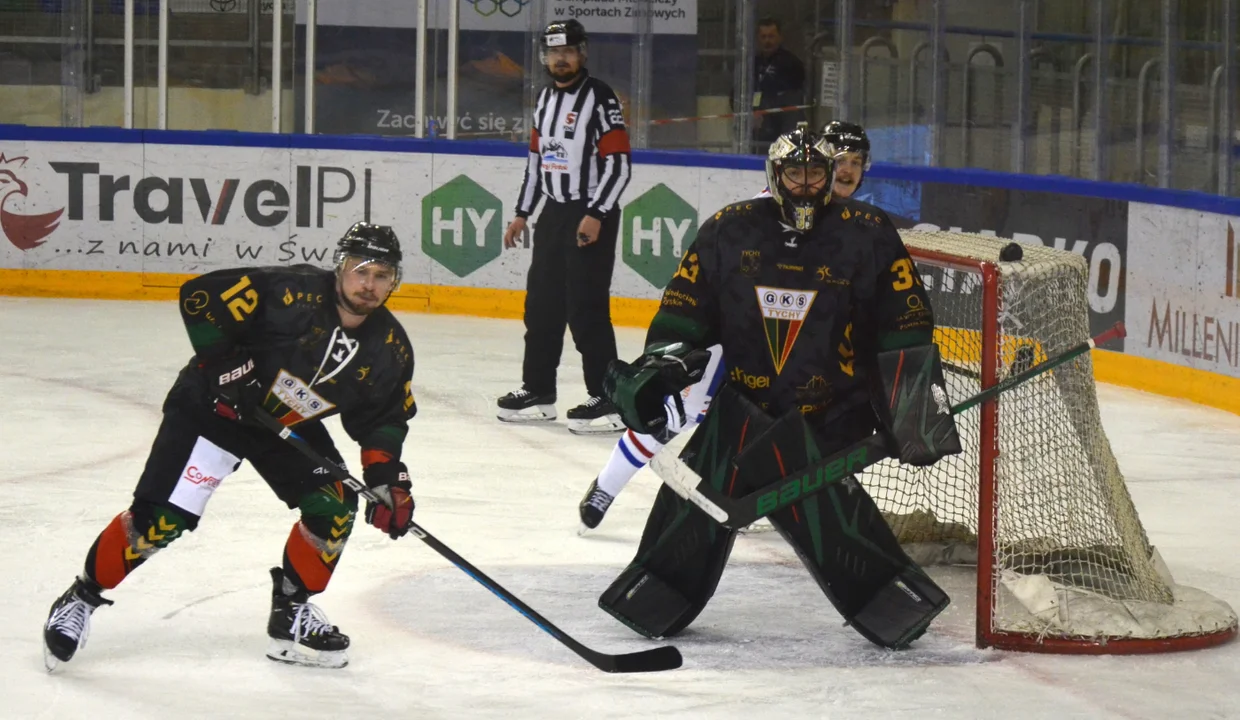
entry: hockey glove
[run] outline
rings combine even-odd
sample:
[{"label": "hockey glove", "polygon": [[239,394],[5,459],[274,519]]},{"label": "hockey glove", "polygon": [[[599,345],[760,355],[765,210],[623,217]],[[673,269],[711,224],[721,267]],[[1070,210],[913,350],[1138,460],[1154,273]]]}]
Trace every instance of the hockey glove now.
[{"label": "hockey glove", "polygon": [[240,352],[220,360],[204,362],[199,365],[207,380],[214,411],[221,416],[234,421],[245,420],[247,414],[260,403],[264,395],[262,385],[256,376],[254,361],[248,353]]},{"label": "hockey glove", "polygon": [[961,446],[945,389],[940,357],[937,346],[929,344],[878,353],[878,367],[881,383],[875,390],[881,394],[874,398],[874,406],[884,432],[891,442],[895,457],[902,463],[918,466],[932,465],[942,457],[961,452]]},{"label": "hockey glove", "polygon": [[373,492],[382,502],[376,503],[368,500],[365,515],[367,522],[387,534],[393,539],[398,539],[408,532],[412,521],[415,504],[410,492],[412,486],[405,464],[400,462],[374,463],[363,470],[363,479]]},{"label": "hockey glove", "polygon": [[683,342],[647,348],[647,353],[633,363],[615,360],[610,363],[604,379],[604,392],[616,407],[625,425],[636,432],[655,436],[678,431],[686,421],[680,395],[683,389],[701,380],[710,359],[710,351],[694,349]]}]

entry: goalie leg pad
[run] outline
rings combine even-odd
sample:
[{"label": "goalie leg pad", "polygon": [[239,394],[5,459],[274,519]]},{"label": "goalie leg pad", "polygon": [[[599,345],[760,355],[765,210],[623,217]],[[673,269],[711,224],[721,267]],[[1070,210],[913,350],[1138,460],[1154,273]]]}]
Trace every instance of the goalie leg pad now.
[{"label": "goalie leg pad", "polygon": [[667,637],[689,624],[683,620],[691,614],[695,616],[701,609],[694,610],[694,604],[681,593],[641,566],[634,564],[625,569],[600,597],[598,606],[641,635],[656,639]]},{"label": "goalie leg pad", "polygon": [[872,499],[854,478],[849,477],[845,482],[769,516],[779,532],[791,545],[824,594],[850,625],[871,642],[890,649],[903,649],[923,633],[929,624],[950,602],[948,596],[906,555]]},{"label": "goalie leg pad", "polygon": [[[859,633],[879,646],[902,649],[923,633],[932,619],[948,605],[949,598],[908,558],[870,495],[852,475],[824,483],[826,488],[769,515],[774,525],[793,548],[831,603]],[[747,492],[787,475],[792,468],[806,467],[837,448],[847,446],[872,432],[872,416],[863,408],[839,418],[821,433],[812,432],[798,412],[782,416],[745,447],[734,461],[741,480],[736,483]]]},{"label": "goalie leg pad", "polygon": [[636,558],[599,598],[600,607],[634,630],[649,637],[672,637],[693,622],[713,596],[734,544],[736,533],[716,523],[698,509],[665,486],[660,489],[645,528]]},{"label": "goalie leg pad", "polygon": [[948,596],[916,566],[910,564],[879,590],[862,609],[849,619],[851,625],[861,634],[875,644],[897,650],[906,648],[925,632],[930,623],[950,602]]}]

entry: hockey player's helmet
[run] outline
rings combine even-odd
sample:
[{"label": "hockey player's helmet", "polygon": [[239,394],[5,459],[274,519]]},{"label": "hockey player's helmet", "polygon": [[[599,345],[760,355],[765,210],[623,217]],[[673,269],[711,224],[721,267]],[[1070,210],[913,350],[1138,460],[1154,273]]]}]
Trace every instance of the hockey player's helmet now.
[{"label": "hockey player's helmet", "polygon": [[835,161],[826,139],[810,131],[807,123],[800,122],[794,130],[779,137],[770,147],[766,167],[768,186],[779,207],[786,224],[800,231],[807,231],[813,227],[818,211],[830,200]]},{"label": "hockey player's helmet", "polygon": [[391,227],[363,222],[359,222],[352,225],[339,241],[333,257],[333,263],[338,273],[342,271],[346,258],[351,257],[364,259],[358,267],[369,262],[376,262],[390,266],[395,270],[394,288],[399,287],[402,273],[402,254],[398,238]]},{"label": "hockey player's helmet", "polygon": [[824,127],[823,136],[834,151],[836,156],[841,153],[857,153],[861,155],[863,160],[863,170],[868,171],[870,164],[870,142],[863,128],[858,124],[841,121],[832,121]]}]

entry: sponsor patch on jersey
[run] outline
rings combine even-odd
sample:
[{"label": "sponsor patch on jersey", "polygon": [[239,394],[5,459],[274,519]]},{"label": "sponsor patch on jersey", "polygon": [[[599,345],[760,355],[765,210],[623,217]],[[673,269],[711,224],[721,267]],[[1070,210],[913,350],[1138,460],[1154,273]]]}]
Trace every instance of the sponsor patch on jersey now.
[{"label": "sponsor patch on jersey", "polygon": [[569,170],[568,159],[568,150],[562,143],[554,139],[546,139],[543,144],[542,162],[541,165],[543,170],[553,172],[566,172]]},{"label": "sponsor patch on jersey", "polygon": [[563,124],[564,131],[575,131],[578,117],[578,113],[570,111],[565,116]]},{"label": "sponsor patch on jersey", "polygon": [[755,291],[764,322],[764,328],[776,373],[780,373],[796,342],[805,319],[809,313],[818,291],[788,289],[760,286],[756,286]]},{"label": "sponsor patch on jersey", "polygon": [[198,437],[173,491],[169,497],[169,502],[179,508],[199,516],[203,515],[207,503],[224,478],[233,472],[241,462],[239,458],[204,438]]},{"label": "sponsor patch on jersey", "polygon": [[277,376],[270,393],[280,405],[273,413],[287,426],[322,415],[335,408],[334,404],[328,401],[308,386],[306,382],[281,368]]}]

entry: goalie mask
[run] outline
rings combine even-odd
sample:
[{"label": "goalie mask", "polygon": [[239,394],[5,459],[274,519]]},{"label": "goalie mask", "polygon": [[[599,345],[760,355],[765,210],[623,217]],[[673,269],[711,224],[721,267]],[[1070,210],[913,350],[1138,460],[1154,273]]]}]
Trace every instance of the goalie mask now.
[{"label": "goalie mask", "polygon": [[785,224],[799,231],[808,231],[813,227],[819,212],[831,198],[832,179],[834,175],[834,155],[825,139],[809,131],[807,123],[802,122],[792,131],[781,136],[771,145],[766,165],[767,183],[778,205]]},{"label": "goalie mask", "polygon": [[[547,25],[541,34],[540,43],[540,61],[553,80],[563,83],[571,82],[584,68],[587,57],[587,45],[588,37],[583,25],[574,19],[563,21],[556,21]],[[573,64],[571,54],[567,53],[569,49],[575,50],[577,56],[575,68]]]},{"label": "goalie mask", "polygon": [[402,254],[399,241],[391,227],[360,222],[353,225],[339,241],[333,257],[333,262],[338,280],[338,293],[341,304],[348,310],[357,314],[366,314],[375,308],[361,307],[344,292],[343,283],[346,273],[368,274],[373,278],[364,292],[374,293],[378,300],[378,305],[382,305],[400,285],[402,274],[401,264]]}]

